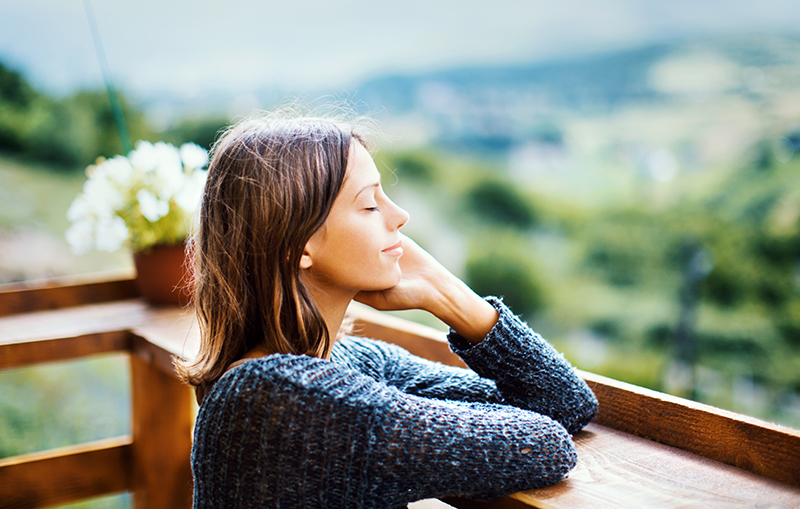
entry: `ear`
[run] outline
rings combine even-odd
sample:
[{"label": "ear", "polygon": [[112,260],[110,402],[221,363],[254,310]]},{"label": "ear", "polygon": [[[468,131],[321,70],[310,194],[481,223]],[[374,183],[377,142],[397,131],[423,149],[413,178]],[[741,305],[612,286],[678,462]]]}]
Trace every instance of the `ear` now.
[{"label": "ear", "polygon": [[301,270],[310,268],[313,264],[312,253],[316,252],[316,248],[318,241],[316,233],[307,241],[304,247],[304,250],[300,260],[299,266]]},{"label": "ear", "polygon": [[314,232],[305,244],[303,253],[301,257],[299,267],[301,270],[310,268],[313,264],[313,260],[324,241],[325,233],[325,225],[324,225]]},{"label": "ear", "polygon": [[301,270],[310,268],[312,265],[312,260],[311,255],[308,248],[307,244],[301,257],[299,266]]}]

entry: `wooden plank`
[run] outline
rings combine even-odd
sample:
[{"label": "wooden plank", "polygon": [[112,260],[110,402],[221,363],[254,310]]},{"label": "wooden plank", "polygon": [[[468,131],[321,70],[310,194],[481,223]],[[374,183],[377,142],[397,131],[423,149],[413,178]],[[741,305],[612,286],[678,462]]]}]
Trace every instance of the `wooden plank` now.
[{"label": "wooden plank", "polygon": [[800,507],[800,489],[761,477],[755,474],[696,455],[595,424],[591,424],[574,437],[579,459],[578,465],[565,480],[551,487],[518,493],[488,503],[454,498],[444,499],[448,503],[462,509],[502,508],[506,509],[534,507],[546,509],[611,508],[661,508],[690,507],[729,508]]},{"label": "wooden plank", "polygon": [[18,343],[55,338],[70,337],[109,331],[129,330],[152,319],[153,309],[140,300],[128,300],[69,308],[12,315],[0,318],[0,344]]},{"label": "wooden plank", "polygon": [[163,373],[171,376],[175,376],[173,360],[173,354],[151,343],[143,337],[136,335],[132,335],[132,346],[131,355],[135,356],[139,359],[145,362],[148,366],[159,369]]},{"label": "wooden plank", "polygon": [[0,370],[19,368],[29,365],[74,359],[96,354],[127,350],[130,346],[131,333],[123,331],[112,331],[71,337],[16,343],[0,344]]},{"label": "wooden plank", "polygon": [[549,488],[516,494],[514,498],[534,506],[567,508],[576,507],[611,508],[628,507],[670,508],[691,506],[700,507],[797,507],[800,502],[800,490],[775,481],[767,480],[755,474],[696,455],[592,423],[582,432],[574,437],[580,460],[578,466],[565,481]]},{"label": "wooden plank", "polygon": [[144,322],[135,326],[131,330],[136,335],[146,338],[147,342],[158,347],[175,356],[185,359],[190,359],[194,358],[199,348],[200,335],[198,326],[193,308],[182,308],[177,306],[152,307],[148,309],[148,319]]},{"label": "wooden plank", "polygon": [[125,436],[74,446],[8,458],[0,460],[0,508],[23,509],[45,507],[129,490],[129,469],[131,453],[131,437]]},{"label": "wooden plank", "polygon": [[581,373],[600,401],[600,411],[594,422],[618,430],[665,444],[753,472],[760,475],[796,486],[800,486],[800,431],[762,421],[758,419],[672,396],[586,372]]},{"label": "wooden plank", "polygon": [[191,433],[193,422],[192,402],[194,398],[193,390],[179,382],[175,376],[156,365],[151,350],[135,348],[131,356],[133,419],[133,479],[134,501],[136,509],[173,509],[190,507],[192,500],[192,479],[190,463]]},{"label": "wooden plank", "polygon": [[118,300],[137,298],[139,294],[131,271],[118,271],[113,273],[95,274],[4,284],[0,285],[0,316],[6,316],[11,314],[45,310]]},{"label": "wooden plank", "polygon": [[129,300],[70,308],[0,317],[0,345],[6,345],[90,335],[94,333],[115,332],[129,330],[172,354],[190,358],[194,357],[199,341],[199,332],[193,310],[173,306],[152,307],[139,300]]}]

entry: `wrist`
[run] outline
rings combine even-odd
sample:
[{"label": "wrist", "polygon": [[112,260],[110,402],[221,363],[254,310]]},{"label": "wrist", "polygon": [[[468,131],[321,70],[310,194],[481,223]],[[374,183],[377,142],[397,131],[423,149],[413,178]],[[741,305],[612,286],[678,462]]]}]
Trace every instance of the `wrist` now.
[{"label": "wrist", "polygon": [[435,298],[429,311],[472,344],[479,344],[492,329],[499,319],[499,313],[492,305],[478,295],[459,279],[451,275],[448,281],[439,287],[439,295]]}]

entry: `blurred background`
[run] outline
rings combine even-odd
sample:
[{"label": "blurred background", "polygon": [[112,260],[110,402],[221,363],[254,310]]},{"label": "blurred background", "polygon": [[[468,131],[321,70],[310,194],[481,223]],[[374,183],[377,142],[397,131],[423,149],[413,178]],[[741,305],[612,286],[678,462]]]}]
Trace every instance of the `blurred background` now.
[{"label": "blurred background", "polygon": [[[129,252],[72,255],[64,241],[67,208],[85,181],[84,168],[98,157],[122,153],[96,50],[106,57],[132,139],[210,145],[219,129],[243,115],[299,97],[313,106],[343,100],[380,121],[385,135],[375,156],[389,195],[412,214],[406,231],[482,294],[498,294],[580,368],[800,429],[800,130],[800,5],[795,1],[517,1],[467,2],[265,1],[93,0],[90,5],[103,48],[94,43],[85,1],[30,0],[0,3],[0,283],[132,267]],[[107,358],[0,373],[0,457],[125,433],[129,415],[125,359]],[[127,507],[128,499],[118,497],[80,506]],[[404,316],[438,327],[442,325],[416,312]]]}]

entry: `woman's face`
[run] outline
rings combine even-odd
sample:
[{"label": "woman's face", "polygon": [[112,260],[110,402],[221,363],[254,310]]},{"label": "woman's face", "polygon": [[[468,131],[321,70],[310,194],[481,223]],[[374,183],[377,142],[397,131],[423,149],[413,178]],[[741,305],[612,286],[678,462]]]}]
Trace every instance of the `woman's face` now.
[{"label": "woman's face", "polygon": [[341,189],[323,226],[314,233],[306,245],[304,254],[301,260],[301,270],[309,283],[324,291],[354,293],[364,290],[375,291],[393,287],[400,281],[401,273],[399,262],[402,252],[399,230],[408,220],[408,214],[385,195],[380,184],[380,175],[368,151],[359,142],[354,141],[351,146],[346,176]]}]

